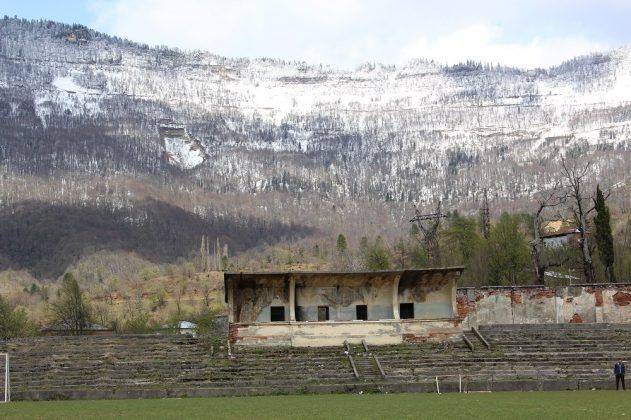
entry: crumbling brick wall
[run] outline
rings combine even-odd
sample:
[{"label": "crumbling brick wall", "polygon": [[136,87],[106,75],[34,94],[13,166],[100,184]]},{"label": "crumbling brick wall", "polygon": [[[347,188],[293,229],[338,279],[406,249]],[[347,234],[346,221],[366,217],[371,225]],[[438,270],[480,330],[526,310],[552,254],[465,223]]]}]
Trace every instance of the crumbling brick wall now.
[{"label": "crumbling brick wall", "polygon": [[492,324],[576,323],[631,323],[631,284],[602,284],[598,285],[565,286],[553,288],[535,286],[460,288],[457,293],[458,315],[463,321],[464,327]]}]

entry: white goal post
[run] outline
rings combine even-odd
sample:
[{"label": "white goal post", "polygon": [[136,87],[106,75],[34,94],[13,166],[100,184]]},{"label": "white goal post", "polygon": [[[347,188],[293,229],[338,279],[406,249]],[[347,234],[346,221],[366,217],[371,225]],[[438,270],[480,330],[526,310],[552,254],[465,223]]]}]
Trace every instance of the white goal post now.
[{"label": "white goal post", "polygon": [[0,380],[3,385],[2,394],[2,400],[0,400],[0,403],[6,403],[10,401],[10,358],[8,353],[0,353],[0,359],[4,365],[4,369],[2,369],[2,377]]}]

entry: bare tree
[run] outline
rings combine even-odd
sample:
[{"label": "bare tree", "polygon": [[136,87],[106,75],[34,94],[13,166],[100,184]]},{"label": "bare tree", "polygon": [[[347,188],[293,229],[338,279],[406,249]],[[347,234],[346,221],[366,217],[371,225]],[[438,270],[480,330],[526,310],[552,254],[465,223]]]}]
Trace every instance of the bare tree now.
[{"label": "bare tree", "polygon": [[534,214],[533,219],[533,232],[534,238],[531,242],[532,252],[536,278],[538,284],[545,284],[545,272],[551,267],[556,267],[561,265],[566,262],[567,258],[562,261],[554,261],[549,258],[544,257],[545,244],[543,238],[544,210],[553,208],[565,203],[567,196],[566,192],[562,190],[561,184],[557,182],[551,190],[541,193],[536,197],[537,203],[537,209]]},{"label": "bare tree", "polygon": [[585,182],[592,162],[581,163],[575,160],[569,163],[564,157],[561,160],[562,171],[567,183],[567,190],[568,198],[571,202],[570,209],[573,213],[574,217],[579,229],[581,251],[584,275],[587,282],[594,282],[595,276],[592,255],[593,248],[590,243],[588,234],[589,214],[595,209],[592,205],[593,199],[592,195],[586,192]]}]

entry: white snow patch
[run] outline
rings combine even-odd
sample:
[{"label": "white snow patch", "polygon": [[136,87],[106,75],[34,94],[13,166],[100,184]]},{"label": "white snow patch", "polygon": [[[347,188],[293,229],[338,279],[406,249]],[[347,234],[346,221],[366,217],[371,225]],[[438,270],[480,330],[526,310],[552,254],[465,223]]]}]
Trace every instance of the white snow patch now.
[{"label": "white snow patch", "polygon": [[205,157],[204,153],[196,144],[191,141],[177,137],[164,137],[165,149],[170,158],[171,162],[185,169],[191,169],[199,165],[204,162]]}]

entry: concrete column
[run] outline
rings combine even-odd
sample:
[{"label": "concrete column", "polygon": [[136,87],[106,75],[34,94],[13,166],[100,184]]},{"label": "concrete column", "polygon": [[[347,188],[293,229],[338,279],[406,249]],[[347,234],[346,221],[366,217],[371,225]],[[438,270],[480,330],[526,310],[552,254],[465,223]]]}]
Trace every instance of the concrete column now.
[{"label": "concrete column", "polygon": [[457,278],[453,277],[449,279],[449,282],[451,286],[451,290],[452,310],[452,317],[454,317],[458,316],[457,297]]},{"label": "concrete column", "polygon": [[398,290],[400,279],[402,274],[400,273],[395,276],[393,283],[392,299],[393,315],[393,319],[397,320],[400,319],[399,307]]},{"label": "concrete column", "polygon": [[289,277],[289,306],[290,322],[295,322],[296,320],[295,307],[295,280],[294,276],[290,274]]},{"label": "concrete column", "polygon": [[232,279],[226,281],[228,306],[229,310],[228,315],[228,323],[234,323],[236,319],[235,313],[236,309],[234,305],[234,283]]}]

